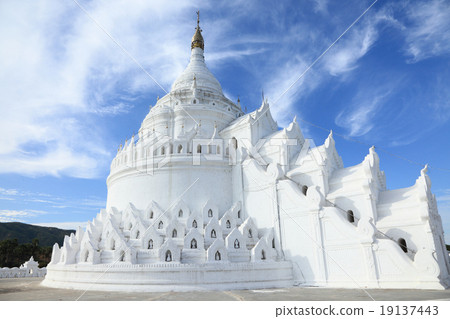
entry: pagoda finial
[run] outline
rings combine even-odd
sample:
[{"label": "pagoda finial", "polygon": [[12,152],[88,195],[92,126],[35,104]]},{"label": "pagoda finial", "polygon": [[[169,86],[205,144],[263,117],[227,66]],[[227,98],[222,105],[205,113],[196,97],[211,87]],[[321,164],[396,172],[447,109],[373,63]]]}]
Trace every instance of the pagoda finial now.
[{"label": "pagoda finial", "polygon": [[199,25],[199,11],[197,11],[197,24],[196,31],[192,39],[191,46],[191,50],[197,47],[202,49],[203,51],[204,49],[204,41],[201,33],[202,31]]},{"label": "pagoda finial", "polygon": [[421,175],[425,175],[428,171],[428,164],[425,164],[424,168],[421,170]]}]

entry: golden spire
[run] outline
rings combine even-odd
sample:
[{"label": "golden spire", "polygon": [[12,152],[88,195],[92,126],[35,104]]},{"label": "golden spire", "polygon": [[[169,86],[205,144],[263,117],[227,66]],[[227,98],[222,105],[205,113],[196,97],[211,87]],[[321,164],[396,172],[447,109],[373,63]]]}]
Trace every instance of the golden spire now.
[{"label": "golden spire", "polygon": [[196,31],[193,37],[192,36],[191,49],[193,49],[196,47],[198,47],[204,50],[204,41],[201,33],[202,31],[199,25],[199,11],[197,11],[197,24]]}]

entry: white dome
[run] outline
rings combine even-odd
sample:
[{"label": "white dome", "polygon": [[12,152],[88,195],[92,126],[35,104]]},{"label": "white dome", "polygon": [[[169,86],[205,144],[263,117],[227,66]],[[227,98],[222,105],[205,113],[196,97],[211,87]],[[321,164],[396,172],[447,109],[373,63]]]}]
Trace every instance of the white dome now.
[{"label": "white dome", "polygon": [[206,65],[203,54],[203,50],[197,47],[192,50],[191,55],[190,62],[186,69],[182,73],[176,80],[173,84],[171,90],[171,92],[186,89],[191,89],[194,77],[196,78],[196,84],[198,89],[200,89],[218,94],[223,95],[222,89],[220,84],[214,76],[209,70]]}]

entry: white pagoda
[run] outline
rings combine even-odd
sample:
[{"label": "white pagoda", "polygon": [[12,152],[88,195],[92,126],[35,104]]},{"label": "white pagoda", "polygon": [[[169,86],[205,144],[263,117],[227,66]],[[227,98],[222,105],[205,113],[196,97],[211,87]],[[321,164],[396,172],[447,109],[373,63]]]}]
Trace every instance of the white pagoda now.
[{"label": "white pagoda", "polygon": [[102,290],[152,291],[215,289],[248,289],[286,287],[296,285],[359,288],[413,288],[444,289],[450,285],[449,257],[446,250],[441,219],[438,213],[435,196],[430,191],[431,184],[424,167],[413,187],[387,191],[384,174],[379,167],[379,158],[372,147],[360,165],[344,168],[331,133],[322,146],[311,148],[295,119],[288,127],[280,130],[272,117],[267,99],[255,112],[244,114],[239,103],[235,104],[224,95],[220,83],[208,69],[204,60],[204,42],[198,21],[196,31],[192,39],[190,63],[174,83],[169,93],[157,101],[143,121],[138,135],[120,147],[113,161],[107,182],[108,190],[107,205],[87,227],[65,238],[63,246],[54,245],[52,257],[43,284],[51,287]]}]

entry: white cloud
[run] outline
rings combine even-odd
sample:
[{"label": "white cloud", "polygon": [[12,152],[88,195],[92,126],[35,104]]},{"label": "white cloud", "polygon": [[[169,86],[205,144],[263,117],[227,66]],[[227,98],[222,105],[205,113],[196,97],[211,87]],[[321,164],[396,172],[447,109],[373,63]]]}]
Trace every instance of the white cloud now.
[{"label": "white cloud", "polygon": [[440,202],[450,205],[450,189],[449,189],[438,192],[440,195],[436,197],[436,199],[439,203]]},{"label": "white cloud", "polygon": [[240,49],[232,50],[220,51],[216,51],[208,54],[208,61],[213,62],[227,60],[232,59],[236,59],[247,56],[252,55],[263,53],[266,50],[262,48],[258,49],[243,49],[245,50]]},{"label": "white cloud", "polygon": [[[133,91],[153,88],[157,85],[146,77],[138,84],[133,74],[142,72],[73,2],[40,1],[31,3],[11,2],[2,2],[0,13],[0,27],[3,31],[0,35],[0,108],[1,112],[0,123],[0,173],[15,173],[32,176],[40,175],[69,176],[87,178],[96,177],[107,167],[112,154],[105,146],[104,136],[108,135],[106,129],[95,119],[99,116],[121,114],[129,111],[133,107],[117,94],[118,87]],[[177,1],[169,3],[160,1],[130,3],[123,1],[84,3],[91,15],[97,20],[142,63],[151,74],[160,75],[158,79],[167,87],[176,73],[171,71],[181,62],[180,55],[183,51],[178,47],[180,32],[174,32],[173,28],[179,28],[180,24],[163,27],[163,23],[169,15],[176,16],[181,10],[192,5]],[[165,43],[162,47],[154,44]]]},{"label": "white cloud", "polygon": [[[97,119],[102,116],[114,116],[128,112],[132,109],[133,97],[164,95],[163,90],[84,13],[72,2],[39,1],[30,3],[12,2],[1,2],[0,27],[3,31],[0,36],[0,110],[2,115],[0,119],[0,173],[14,173],[31,176],[49,175],[88,178],[101,176],[107,168],[113,154],[107,146],[108,135],[111,129]],[[189,43],[194,31],[196,3],[178,0],[166,1],[104,1],[80,2],[97,22],[167,90],[186,65],[189,57]],[[224,46],[224,38],[233,36],[227,28],[236,28],[230,19],[206,19],[201,20],[207,31],[203,33],[207,44],[208,59],[216,64],[224,61],[261,53],[263,49],[253,46],[270,41],[266,38],[236,37],[234,44],[241,43],[240,49]],[[232,19],[250,10],[252,6],[243,1],[241,10]],[[202,3],[202,8],[218,8],[216,3]]]},{"label": "white cloud", "polygon": [[[83,177],[92,176],[98,164],[91,160],[95,156],[103,157],[106,153],[99,144],[98,150],[82,144],[86,140],[99,141],[95,133],[80,117],[86,108],[83,102],[83,83],[81,79],[85,76],[86,65],[75,60],[68,59],[62,49],[55,48],[52,41],[61,40],[63,35],[52,35],[51,18],[56,19],[55,23],[61,22],[62,15],[66,14],[65,9],[58,5],[52,6],[35,3],[22,6],[17,2],[10,2],[2,6],[0,22],[2,29],[8,29],[0,34],[0,41],[5,49],[0,52],[1,93],[0,143],[4,146],[0,152],[0,173],[10,172],[28,175],[50,174],[57,175],[64,171],[70,175]],[[90,137],[89,132],[94,133]]]},{"label": "white cloud", "polygon": [[335,49],[325,59],[325,68],[330,74],[336,76],[350,71],[357,67],[357,61],[367,53],[376,40],[377,36],[377,32],[373,26],[369,25],[363,28],[353,31],[348,40],[344,40],[342,44],[337,44]]},{"label": "white cloud", "polygon": [[[316,52],[311,47],[311,40],[317,41],[323,49],[327,48],[336,39],[330,38],[324,38],[319,41],[316,32],[307,33],[303,32],[305,48],[300,54],[295,46],[295,52],[283,50],[285,55],[274,59],[286,61],[281,66],[277,64],[277,71],[272,73],[264,87],[268,87],[268,94],[274,101],[283,92],[288,90],[272,109],[272,113],[281,126],[286,126],[290,121],[295,113],[299,114],[301,99],[306,96],[332,76],[340,76],[345,79],[358,67],[358,63],[370,50],[378,39],[379,29],[385,25],[398,25],[398,23],[386,9],[375,12],[369,12],[356,24],[296,83],[292,85],[323,51]],[[371,112],[375,111],[379,101],[372,101],[367,105],[370,109],[352,109],[351,114],[341,113],[339,122],[351,127],[353,134],[360,136],[364,128],[357,123],[361,120],[367,123]],[[291,33],[287,32],[287,38],[290,43],[298,31],[294,28]],[[341,25],[343,32],[347,26]]]},{"label": "white cloud", "polygon": [[[77,198],[69,197],[60,197],[44,193],[35,192],[19,189],[6,189],[0,187],[0,200],[7,200],[19,202],[22,204],[27,202],[33,205],[40,205],[41,209],[47,209],[54,214],[54,209],[57,209],[58,213],[62,209],[75,209],[81,212],[95,212],[102,208],[105,208],[106,204],[106,200],[104,198],[93,196]],[[10,217],[14,215],[25,217],[32,217],[38,213],[42,214],[46,212],[42,211],[36,210],[19,210],[3,210],[3,218]]]},{"label": "white cloud", "polygon": [[314,4],[314,11],[317,12],[323,13],[327,13],[328,0],[313,0]]},{"label": "white cloud", "polygon": [[438,74],[436,77],[436,81],[432,87],[433,87],[429,101],[430,112],[428,113],[432,116],[433,124],[436,125],[443,124],[449,120],[450,120],[450,89],[448,83],[448,79],[444,78]]},{"label": "white cloud", "polygon": [[340,112],[335,119],[335,123],[339,126],[347,129],[349,136],[361,136],[366,134],[373,129],[376,121],[375,115],[383,105],[383,104],[386,99],[392,92],[392,88],[390,89],[380,87],[376,89],[370,87],[363,90],[360,90],[353,100],[352,105],[351,105]]},{"label": "white cloud", "polygon": [[[134,99],[141,96],[163,96],[163,92],[115,43],[72,2],[41,1],[26,5],[19,2],[2,3],[0,13],[0,44],[4,49],[0,51],[0,133],[0,173],[16,173],[32,176],[47,175],[89,178],[101,176],[106,170],[113,154],[106,142],[111,128],[101,124],[98,117],[119,115],[132,111]],[[321,52],[316,52],[314,48],[326,48],[335,38],[324,39],[322,30],[311,30],[309,25],[286,23],[278,12],[268,14],[265,9],[245,0],[233,3],[218,4],[211,2],[201,5],[208,9],[226,10],[235,14],[213,19],[203,16],[202,23],[206,45],[206,55],[209,66],[213,69],[231,60],[241,61],[244,68],[248,68],[271,102],[273,115],[281,126],[286,126],[299,111],[301,100],[332,75],[344,77],[352,73],[377,41],[381,21],[396,22],[384,11],[372,10],[340,40],[314,68],[278,101],[273,103],[298,77]],[[90,14],[167,90],[186,65],[189,57],[189,43],[193,32],[196,4],[182,1],[104,1],[82,2]],[[371,112],[377,111],[376,103],[370,102],[368,111],[355,108],[343,111],[340,120],[356,135],[364,133],[371,125],[358,127],[357,120],[362,119],[367,125]],[[272,30],[262,35],[246,34],[235,21],[247,19],[251,12],[252,23],[271,21]],[[313,4],[317,13],[327,14],[327,1],[316,0]],[[246,63],[248,56],[257,57],[266,63],[256,63],[258,70],[251,69],[251,63]],[[272,50],[273,38],[277,37],[277,50]],[[441,6],[443,2],[433,1]],[[427,30],[437,29],[429,26]]]},{"label": "white cloud", "polygon": [[94,197],[89,197],[91,198],[85,198],[79,201],[79,205],[81,206],[97,208],[105,208],[106,206],[106,201],[107,200]]},{"label": "white cloud", "polygon": [[19,194],[19,192],[15,189],[9,189],[1,188],[0,186],[0,193],[1,195],[14,196]]},{"label": "white cloud", "polygon": [[[279,126],[286,127],[292,120],[295,115],[299,113],[299,99],[311,91],[317,86],[319,81],[317,73],[311,70],[303,77],[299,79],[299,77],[308,66],[301,56],[297,56],[287,61],[270,77],[265,85],[266,89],[265,94],[268,98],[271,105],[271,114],[277,121]],[[293,83],[298,80],[299,82]]]},{"label": "white cloud", "polygon": [[0,194],[7,195],[18,198],[19,197],[26,197],[27,200],[31,197],[48,198],[52,197],[53,198],[55,197],[52,195],[40,192],[33,192],[27,191],[20,189],[9,189],[1,188],[0,186]]},{"label": "white cloud", "polygon": [[[389,140],[389,146],[402,146],[410,144],[426,136],[430,136],[431,132],[438,127],[446,124],[450,118],[450,90],[447,84],[445,70],[442,72],[433,74],[429,80],[415,84],[408,80],[408,76],[402,77],[403,79],[392,85],[394,92],[393,97],[396,93],[400,100],[394,98],[386,103],[386,108],[383,109],[383,113],[390,112],[390,116],[384,116],[384,120],[378,122],[378,125],[384,126],[383,130],[378,130],[377,135],[380,140]],[[395,106],[395,112],[392,112],[392,106]],[[387,80],[385,85],[389,85],[390,80]],[[422,129],[417,130],[418,124]],[[384,133],[389,131],[389,136]],[[401,86],[396,84],[401,82]]]},{"label": "white cloud", "polygon": [[406,40],[406,54],[411,56],[410,62],[414,63],[434,56],[438,56],[450,53],[450,2],[445,0],[431,0],[433,1],[415,2],[410,2],[406,8],[407,21],[411,24],[404,29]]},{"label": "white cloud", "polygon": [[365,134],[370,131],[373,127],[374,123],[371,123],[371,117],[375,110],[378,104],[376,101],[370,101],[369,104],[363,104],[354,110],[347,113],[344,111],[338,114],[335,121],[336,124],[342,127],[347,128],[350,136],[360,136]]},{"label": "white cloud", "polygon": [[78,227],[81,227],[83,229],[87,226],[87,222],[51,222],[49,223],[34,223],[33,225],[39,226],[54,227],[62,229],[73,230],[77,230]]},{"label": "white cloud", "polygon": [[46,212],[37,210],[0,210],[0,222],[24,222],[25,219],[39,215],[46,214]]},{"label": "white cloud", "polygon": [[133,105],[121,102],[114,105],[106,106],[93,110],[93,114],[94,113],[102,115],[117,115],[127,113],[133,108]]},{"label": "white cloud", "polygon": [[324,57],[324,69],[332,75],[335,76],[343,74],[353,70],[358,67],[358,61],[368,53],[379,37],[380,28],[384,25],[381,24],[399,26],[398,21],[392,17],[392,14],[383,9],[377,12],[372,12],[370,11],[341,38],[330,50]]}]

